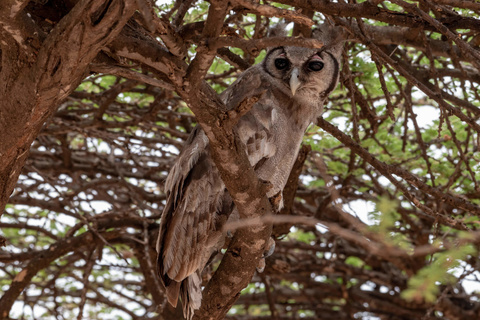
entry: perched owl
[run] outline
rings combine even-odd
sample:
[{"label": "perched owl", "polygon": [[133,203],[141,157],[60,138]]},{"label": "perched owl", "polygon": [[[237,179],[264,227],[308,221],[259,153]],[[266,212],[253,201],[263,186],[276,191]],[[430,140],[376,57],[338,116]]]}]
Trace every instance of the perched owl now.
[{"label": "perched owl", "polygon": [[[248,69],[226,90],[221,94],[221,98],[228,108],[234,108],[246,98],[262,93],[260,99],[236,124],[236,129],[241,140],[245,145],[249,160],[259,178],[270,183],[272,187],[267,194],[268,198],[281,195],[299,150],[305,130],[323,112],[323,104],[338,82],[342,44],[339,30],[325,24],[312,32],[314,37],[324,42],[325,46],[320,49],[311,49],[299,47],[276,47],[269,50],[263,62]],[[238,215],[232,200],[211,157],[208,138],[198,125],[192,132],[176,162],[170,172],[165,185],[167,200],[161,219],[157,248],[158,255],[157,271],[165,286],[168,302],[176,307],[179,295],[182,300],[185,318],[191,319],[195,310],[201,305],[201,273],[212,255],[222,248],[226,236],[222,228],[228,219]]]}]

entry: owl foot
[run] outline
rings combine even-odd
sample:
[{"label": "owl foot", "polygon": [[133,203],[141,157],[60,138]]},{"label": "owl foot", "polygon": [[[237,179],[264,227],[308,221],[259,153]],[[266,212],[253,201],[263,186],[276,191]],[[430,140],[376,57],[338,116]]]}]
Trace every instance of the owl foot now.
[{"label": "owl foot", "polygon": [[266,265],[265,258],[262,257],[259,261],[259,262],[256,268],[257,273],[263,273],[264,270]]},{"label": "owl foot", "polygon": [[271,237],[270,237],[266,246],[262,257],[259,261],[258,265],[256,268],[256,269],[258,273],[262,273],[264,270],[266,265],[265,258],[266,258],[272,255],[275,249],[275,242],[273,238]]},{"label": "owl foot", "polygon": [[275,213],[280,211],[283,207],[283,196],[282,191],[279,191],[278,193],[269,198],[269,200]]},{"label": "owl foot", "polygon": [[273,189],[273,185],[270,181],[261,179],[260,177],[259,179],[263,186],[263,190],[266,194],[267,193],[271,190]]},{"label": "owl foot", "polygon": [[267,244],[266,249],[264,252],[263,257],[266,258],[272,255],[275,249],[275,242],[273,238],[271,237],[270,237]]}]

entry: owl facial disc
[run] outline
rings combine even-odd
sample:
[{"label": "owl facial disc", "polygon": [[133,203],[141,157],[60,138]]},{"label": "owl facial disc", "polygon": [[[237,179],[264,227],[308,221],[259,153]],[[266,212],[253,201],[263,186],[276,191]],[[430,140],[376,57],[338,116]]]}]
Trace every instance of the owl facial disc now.
[{"label": "owl facial disc", "polygon": [[294,68],[292,71],[290,78],[290,83],[289,81],[291,91],[293,96],[294,96],[297,90],[301,83],[299,79],[299,72],[298,68]]}]

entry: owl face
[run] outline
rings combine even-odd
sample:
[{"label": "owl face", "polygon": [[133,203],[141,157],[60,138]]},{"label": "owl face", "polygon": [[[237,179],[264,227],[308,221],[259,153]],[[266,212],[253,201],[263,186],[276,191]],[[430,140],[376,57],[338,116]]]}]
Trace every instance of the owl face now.
[{"label": "owl face", "polygon": [[320,49],[312,49],[297,47],[276,47],[269,51],[263,63],[264,70],[272,77],[276,80],[275,82],[285,93],[294,97],[313,94],[320,98],[325,97],[334,89],[338,79],[339,69],[339,64],[337,59],[334,55],[324,48]]}]

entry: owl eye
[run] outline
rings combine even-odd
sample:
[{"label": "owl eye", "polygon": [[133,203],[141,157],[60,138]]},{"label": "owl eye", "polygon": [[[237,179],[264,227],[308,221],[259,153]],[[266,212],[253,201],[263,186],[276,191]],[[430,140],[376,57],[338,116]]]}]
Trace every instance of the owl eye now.
[{"label": "owl eye", "polygon": [[282,70],[288,67],[289,63],[287,59],[283,58],[277,58],[274,63],[276,68],[280,70]]},{"label": "owl eye", "polygon": [[312,61],[308,63],[308,69],[312,71],[319,71],[323,69],[324,65],[325,64],[321,61]]}]

